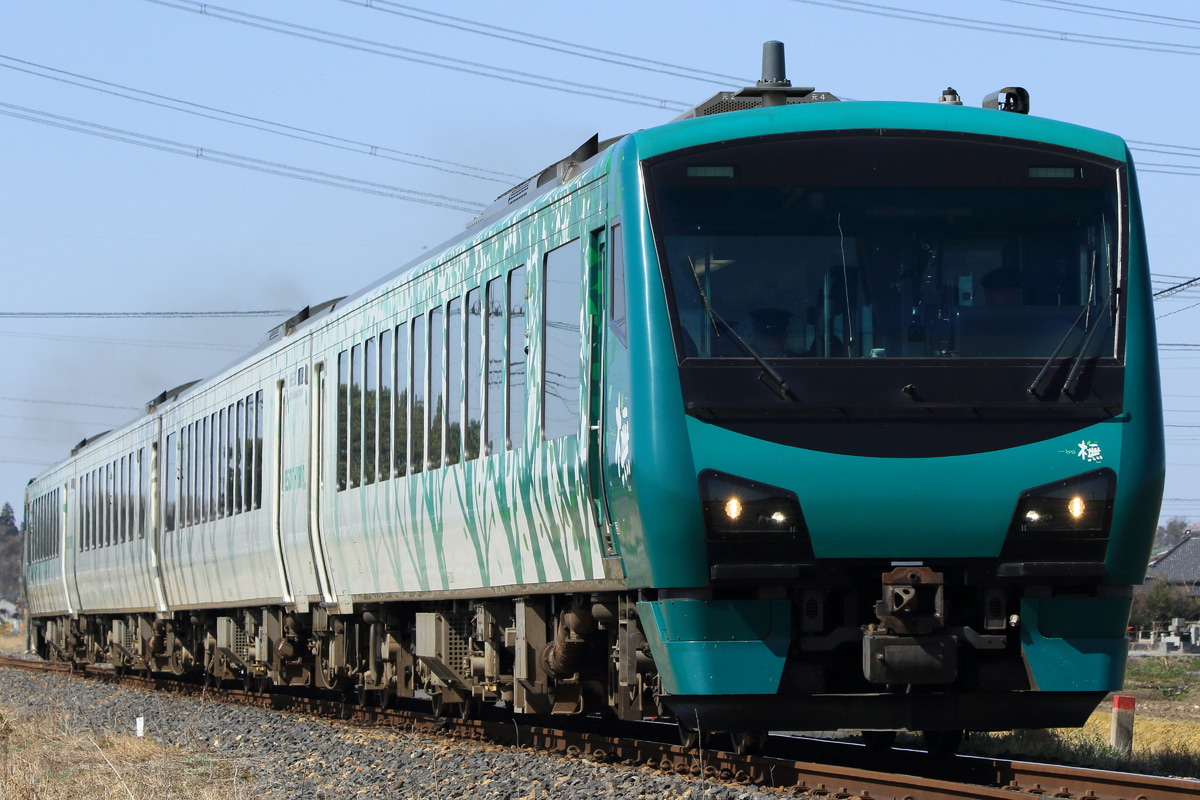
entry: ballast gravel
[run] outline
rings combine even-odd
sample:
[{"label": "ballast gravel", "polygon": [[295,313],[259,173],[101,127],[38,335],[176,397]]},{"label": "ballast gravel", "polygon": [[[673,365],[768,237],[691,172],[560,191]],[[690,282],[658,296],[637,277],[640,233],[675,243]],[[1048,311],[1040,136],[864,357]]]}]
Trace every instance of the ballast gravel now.
[{"label": "ballast gravel", "polygon": [[630,798],[637,800],[777,800],[779,793],[656,772],[646,768],[605,764],[404,731],[359,729],[340,723],[168,694],[144,693],[65,675],[47,675],[0,668],[0,703],[10,714],[56,720],[69,718],[72,728],[99,736],[135,735],[138,717],[142,717],[145,736],[166,745],[252,764],[252,769],[241,771],[255,794],[271,800],[334,800],[338,798],[422,798],[489,800],[573,800]]}]

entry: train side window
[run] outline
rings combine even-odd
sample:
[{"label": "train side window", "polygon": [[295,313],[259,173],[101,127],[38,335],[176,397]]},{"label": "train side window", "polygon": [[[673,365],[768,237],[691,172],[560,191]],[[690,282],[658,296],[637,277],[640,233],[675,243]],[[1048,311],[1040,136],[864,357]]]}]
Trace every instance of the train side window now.
[{"label": "train side window", "polygon": [[245,443],[244,452],[243,480],[244,482],[242,511],[249,511],[253,509],[254,483],[254,470],[256,458],[255,452],[257,440],[257,417],[255,409],[255,395],[248,395],[245,399],[246,412],[244,438]]},{"label": "train side window", "polygon": [[463,331],[462,300],[460,296],[451,300],[448,305],[447,316],[447,383],[445,423],[446,436],[445,464],[452,465],[460,463],[462,450],[461,419],[463,378],[462,347]]},{"label": "train side window", "polygon": [[508,413],[507,417],[508,431],[506,442],[507,450],[522,447],[525,439],[526,401],[526,311],[527,307],[525,267],[520,265],[509,272],[508,301]]},{"label": "train side window", "polygon": [[116,509],[114,501],[115,492],[114,487],[113,462],[109,462],[105,468],[105,533],[104,542],[105,546],[110,546],[114,543],[115,513]]},{"label": "train side window", "polygon": [[183,477],[181,493],[181,527],[186,527],[194,524],[194,483],[195,477],[194,462],[195,458],[194,435],[194,424],[188,424],[184,430],[182,442],[183,446],[183,456],[182,460],[183,472]]},{"label": "train side window", "polygon": [[123,464],[121,459],[117,459],[110,462],[111,474],[111,487],[112,491],[110,496],[111,516],[111,544],[116,545],[122,543],[122,524],[123,520],[122,507],[122,470]]},{"label": "train side window", "polygon": [[392,424],[394,400],[393,396],[394,382],[394,357],[392,351],[393,331],[389,329],[382,332],[380,336],[379,355],[379,394],[377,402],[379,410],[378,434],[379,442],[379,467],[378,480],[383,481],[390,479],[392,459]]},{"label": "train side window", "polygon": [[86,550],[86,510],[84,502],[86,482],[86,474],[83,474],[78,477],[76,485],[77,489],[76,498],[77,502],[75,520],[76,518],[76,535],[77,551],[82,552]]},{"label": "train side window", "polygon": [[120,459],[121,476],[120,487],[120,507],[121,517],[120,536],[122,544],[132,540],[132,529],[133,521],[131,488],[132,484],[132,454],[125,454]]},{"label": "train side window", "polygon": [[504,381],[505,371],[504,354],[506,301],[504,296],[505,284],[503,277],[497,277],[487,283],[486,316],[486,388],[485,425],[484,429],[485,455],[499,452],[504,434]]},{"label": "train side window", "polygon": [[228,460],[228,445],[227,432],[226,409],[219,409],[218,416],[217,437],[218,441],[217,456],[217,468],[215,478],[217,482],[217,513],[219,518],[225,518],[227,510],[227,498],[228,492],[226,479]]},{"label": "train side window", "polygon": [[547,253],[543,261],[543,314],[542,325],[543,347],[542,410],[544,438],[550,440],[578,433],[581,418],[580,403],[580,371],[582,340],[582,300],[583,284],[581,239],[576,239]]},{"label": "train side window", "polygon": [[407,323],[401,323],[396,327],[395,342],[395,367],[394,371],[396,383],[394,412],[395,426],[394,431],[395,473],[398,478],[407,475],[408,455],[408,431],[410,427],[408,412],[410,391],[409,353],[410,343]]},{"label": "train side window", "polygon": [[626,345],[627,307],[626,278],[622,227],[619,222],[613,224],[610,231],[610,239],[606,248],[610,264],[609,322],[620,343]]},{"label": "train side window", "polygon": [[480,290],[476,287],[467,293],[465,372],[466,417],[464,447],[466,460],[473,460],[479,457],[481,436],[482,388],[484,381],[480,369],[482,349],[482,309],[480,303]]},{"label": "train side window", "polygon": [[206,419],[206,425],[207,433],[205,455],[208,461],[206,468],[207,485],[206,492],[208,510],[207,514],[209,521],[214,521],[219,518],[218,499],[219,480],[217,476],[219,461],[218,443],[219,439],[217,426],[218,418],[217,412],[212,412]]},{"label": "train side window", "polygon": [[118,536],[119,542],[123,543],[128,540],[128,527],[129,523],[128,506],[128,464],[127,457],[123,455],[118,460]]},{"label": "train side window", "polygon": [[169,532],[175,530],[176,482],[177,434],[171,432],[167,437],[164,476],[164,502],[163,506],[164,530]]},{"label": "train side window", "polygon": [[208,460],[206,471],[208,483],[206,490],[208,509],[208,520],[215,521],[218,517],[217,499],[219,482],[217,478],[217,471],[219,460],[217,424],[218,418],[217,412],[213,412],[207,418],[207,429],[206,456]]},{"label": "train side window", "polygon": [[88,490],[89,542],[89,549],[93,550],[98,547],[99,537],[99,520],[98,511],[100,507],[98,500],[99,475],[98,470],[93,469],[89,475]]},{"label": "train side window", "polygon": [[410,385],[412,397],[410,423],[412,433],[410,466],[413,474],[420,473],[424,469],[425,455],[424,444],[426,388],[428,375],[426,346],[427,342],[426,318],[422,314],[412,319],[412,349]]},{"label": "train side window", "polygon": [[88,549],[87,508],[86,500],[87,472],[79,476],[77,497],[78,503],[77,507],[78,533],[78,549],[81,553]]},{"label": "train side window", "polygon": [[238,485],[238,443],[239,439],[236,408],[236,404],[230,404],[226,410],[226,434],[227,460],[225,470],[226,496],[226,516],[234,516],[237,512]]},{"label": "train side window", "polygon": [[209,461],[208,454],[208,417],[202,417],[196,421],[196,455],[195,460],[196,478],[195,499],[196,507],[195,518],[197,523],[204,523],[208,521],[208,513],[207,474]]},{"label": "train side window", "polygon": [[369,337],[365,343],[364,356],[364,385],[362,430],[363,434],[363,484],[368,485],[375,484],[378,446],[377,406],[378,384],[378,345],[375,337]]},{"label": "train side window", "polygon": [[336,421],[337,437],[337,490],[341,491],[347,489],[348,463],[348,448],[350,440],[349,411],[350,376],[349,371],[349,351],[341,351],[338,356],[337,364],[338,378],[337,417]]},{"label": "train side window", "polygon": [[216,497],[214,490],[216,482],[212,477],[216,467],[216,435],[217,419],[216,414],[210,414],[204,417],[204,517],[206,522],[211,522],[217,518]]},{"label": "train side window", "polygon": [[149,472],[147,468],[145,448],[138,448],[137,461],[138,468],[137,539],[144,539],[146,534],[149,490],[150,483],[149,478]]},{"label": "train side window", "polygon": [[428,469],[437,469],[442,465],[443,431],[445,420],[445,328],[443,308],[439,306],[429,311],[429,393],[427,405],[428,425],[427,463]]},{"label": "train side window", "polygon": [[135,476],[132,452],[122,457],[122,541],[128,542],[133,540],[133,531],[136,520],[133,498],[133,489]]},{"label": "train side window", "polygon": [[240,513],[244,509],[245,495],[241,488],[245,486],[246,454],[246,401],[239,399],[238,404],[238,421],[233,431],[234,449],[239,453],[234,466],[233,489],[233,513]]},{"label": "train side window", "polygon": [[222,410],[218,409],[210,415],[210,426],[211,448],[210,457],[211,507],[210,518],[216,520],[224,517],[222,475],[223,455],[222,420],[223,422]]},{"label": "train side window", "polygon": [[363,345],[356,344],[351,349],[349,397],[349,426],[348,441],[349,467],[348,488],[355,488],[361,485],[362,471],[362,403],[363,381]]},{"label": "train side window", "polygon": [[262,502],[262,482],[263,442],[265,437],[264,420],[264,392],[260,388],[254,396],[255,410],[254,463],[253,509],[261,508]]}]

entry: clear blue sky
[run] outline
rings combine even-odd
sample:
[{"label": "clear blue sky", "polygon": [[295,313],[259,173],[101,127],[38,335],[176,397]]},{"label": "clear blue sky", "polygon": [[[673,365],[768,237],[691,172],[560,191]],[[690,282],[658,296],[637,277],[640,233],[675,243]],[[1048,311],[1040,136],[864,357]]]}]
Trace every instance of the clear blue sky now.
[{"label": "clear blue sky", "polygon": [[[928,0],[744,0],[740,2],[411,2],[229,0],[204,5],[186,0],[7,0],[0,13],[0,311],[115,312],[293,309],[354,291],[458,232],[473,215],[460,209],[485,203],[598,132],[603,138],[670,121],[684,107],[759,78],[762,41],[784,40],[790,80],[849,98],[933,102],[951,85],[972,105],[992,90],[1017,84],[1030,90],[1034,114],[1108,130],[1134,141],[1157,290],[1199,276],[1200,120],[1194,83],[1200,67],[1200,6],[1186,1]],[[98,320],[0,319],[0,497],[20,510],[25,482],[83,438],[129,420],[146,401],[168,387],[211,374],[250,348],[279,318]],[[1169,464],[1164,515],[1200,516],[1200,284],[1159,302],[1162,355]]]}]

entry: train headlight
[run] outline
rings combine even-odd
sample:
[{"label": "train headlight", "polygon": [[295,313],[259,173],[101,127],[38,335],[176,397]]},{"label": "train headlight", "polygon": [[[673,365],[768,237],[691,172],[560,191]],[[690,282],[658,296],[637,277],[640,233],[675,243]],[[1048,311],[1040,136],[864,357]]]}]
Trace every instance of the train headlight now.
[{"label": "train headlight", "polygon": [[704,542],[708,555],[709,578],[716,584],[732,586],[761,586],[765,583],[796,582],[800,579],[802,565],[814,563],[812,543],[800,509],[800,499],[789,490],[710,469],[700,472],[700,496],[704,512]]},{"label": "train headlight", "polygon": [[1111,523],[1117,476],[1113,470],[1105,468],[1027,490],[1019,496],[1008,534],[1002,560],[1018,559],[1048,561],[1103,561]]},{"label": "train headlight", "polygon": [[705,520],[709,540],[734,539],[741,540],[765,537],[776,539],[792,538],[801,531],[803,524],[798,498],[793,492],[777,487],[711,470],[700,473],[699,480]]},{"label": "train headlight", "polygon": [[726,516],[728,520],[736,522],[741,515],[742,511],[742,506],[738,497],[734,496],[729,499],[725,504],[724,509]]}]

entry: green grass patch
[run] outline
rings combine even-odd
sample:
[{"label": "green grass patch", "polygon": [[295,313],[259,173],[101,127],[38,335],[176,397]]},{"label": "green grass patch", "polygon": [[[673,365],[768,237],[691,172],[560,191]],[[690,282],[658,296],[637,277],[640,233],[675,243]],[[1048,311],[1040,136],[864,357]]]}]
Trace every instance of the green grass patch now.
[{"label": "green grass patch", "polygon": [[1184,657],[1176,656],[1166,657],[1147,656],[1128,658],[1124,686],[1125,690],[1147,689],[1156,691],[1165,699],[1179,700],[1200,696],[1200,657]]}]

